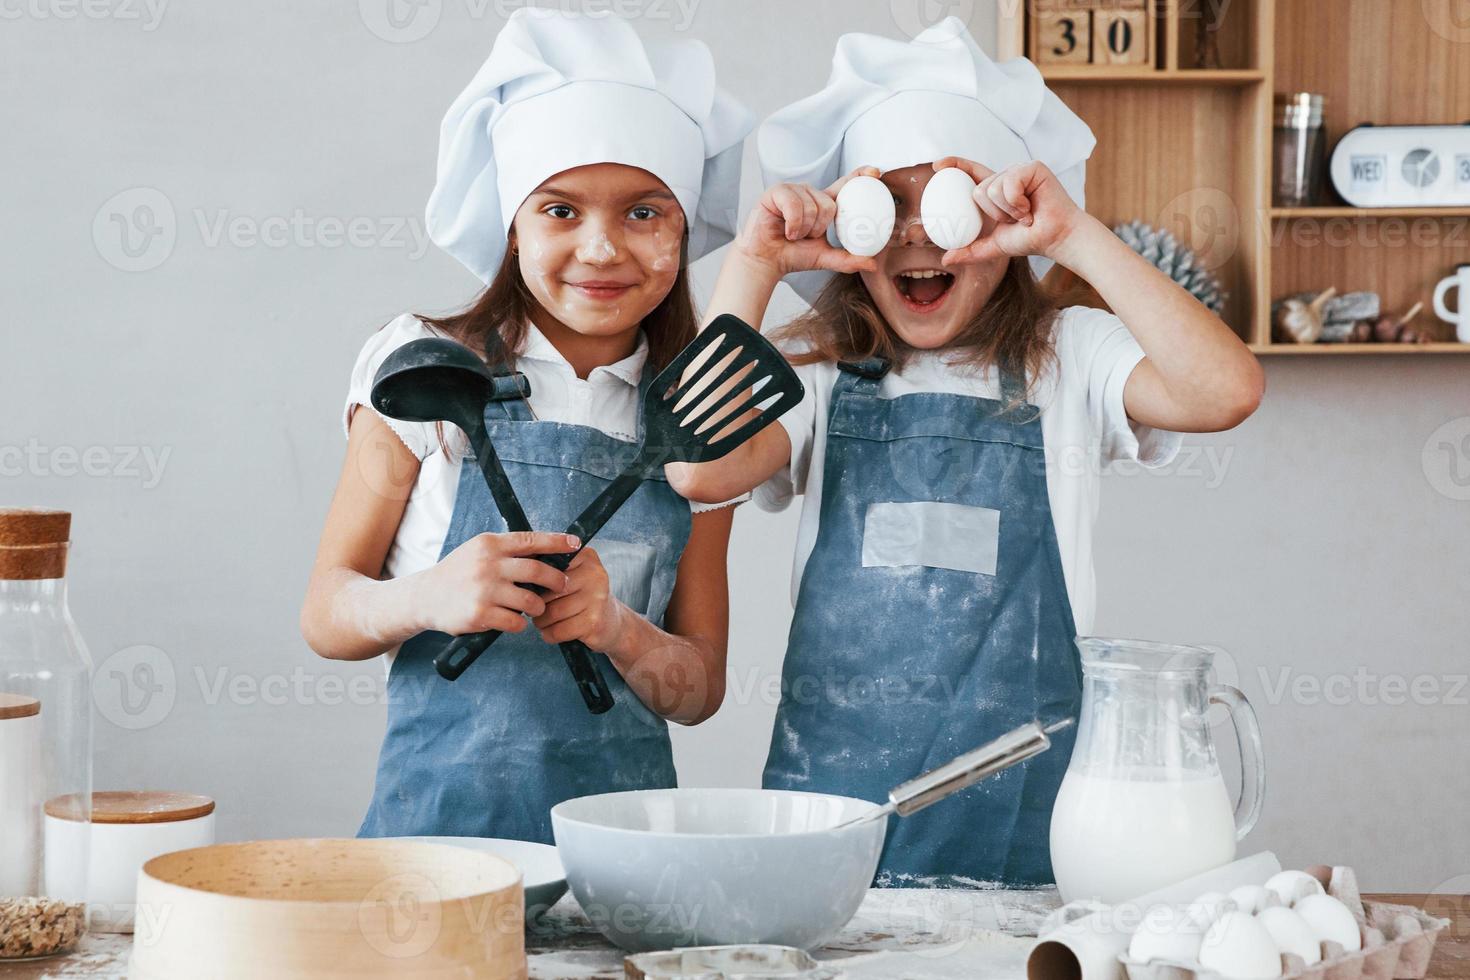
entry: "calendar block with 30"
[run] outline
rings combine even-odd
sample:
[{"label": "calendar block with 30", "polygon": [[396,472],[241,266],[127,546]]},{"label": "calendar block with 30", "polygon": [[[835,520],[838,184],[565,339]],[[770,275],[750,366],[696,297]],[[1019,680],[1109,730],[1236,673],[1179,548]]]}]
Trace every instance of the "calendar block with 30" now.
[{"label": "calendar block with 30", "polygon": [[1029,53],[1032,61],[1040,65],[1078,65],[1151,67],[1154,62],[1155,13],[1152,0],[1031,0],[1029,24]]}]

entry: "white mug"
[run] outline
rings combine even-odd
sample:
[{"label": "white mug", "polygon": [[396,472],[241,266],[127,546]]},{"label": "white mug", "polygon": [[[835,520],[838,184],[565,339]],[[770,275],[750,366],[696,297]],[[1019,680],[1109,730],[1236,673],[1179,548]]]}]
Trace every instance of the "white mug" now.
[{"label": "white mug", "polygon": [[[1455,326],[1457,339],[1463,343],[1470,343],[1470,264],[1460,264],[1454,274],[1442,280],[1437,284],[1433,297],[1434,311],[1439,318]],[[1445,298],[1449,290],[1458,286],[1459,291],[1457,300],[1458,310],[1451,311],[1445,302]]]}]

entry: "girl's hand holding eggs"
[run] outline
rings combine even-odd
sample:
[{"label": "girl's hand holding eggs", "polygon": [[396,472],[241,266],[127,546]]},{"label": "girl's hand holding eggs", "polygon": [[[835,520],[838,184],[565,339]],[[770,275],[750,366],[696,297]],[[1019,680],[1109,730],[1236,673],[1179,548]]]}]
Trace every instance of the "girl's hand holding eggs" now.
[{"label": "girl's hand holding eggs", "polygon": [[[995,172],[978,163],[959,157],[947,157],[932,163],[934,174],[924,187],[919,211],[926,237],[935,245],[946,250],[944,265],[964,264],[1005,256],[1047,255],[1067,238],[1079,215],[1084,215],[1045,164],[1033,161]],[[895,221],[892,199],[874,167],[862,167],[833,186],[827,194],[835,196],[837,237],[848,254],[865,257],[875,255],[889,244]],[[786,231],[796,235],[809,225],[800,222]],[[826,195],[815,192],[820,218]]]},{"label": "girl's hand holding eggs", "polygon": [[[765,266],[778,275],[818,269],[842,273],[873,271],[875,264],[871,256],[888,243],[888,236],[883,236],[880,245],[867,255],[860,255],[831,245],[827,239],[828,230],[838,218],[837,198],[846,184],[858,177],[876,178],[879,172],[873,167],[863,167],[844,177],[825,190],[802,184],[777,184],[766,191],[746,221],[734,247],[749,259]],[[855,190],[863,196],[865,182]],[[875,231],[868,234],[868,238],[875,238]]]},{"label": "girl's hand holding eggs", "polygon": [[[937,181],[945,170],[956,169],[969,176],[976,185],[971,197],[985,218],[978,238],[966,245],[949,249],[943,259],[945,266],[987,261],[1000,257],[1040,255],[1055,259],[1057,250],[1067,240],[1076,224],[1086,217],[1048,167],[1037,161],[1015,165],[996,172],[978,163],[958,157],[947,157],[933,163]],[[930,239],[943,246],[941,242],[930,231]]]}]

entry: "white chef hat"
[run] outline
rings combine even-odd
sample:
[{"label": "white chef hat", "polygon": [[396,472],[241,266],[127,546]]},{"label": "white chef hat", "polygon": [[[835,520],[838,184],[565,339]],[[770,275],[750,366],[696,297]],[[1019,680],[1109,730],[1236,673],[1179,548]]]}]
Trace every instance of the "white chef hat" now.
[{"label": "white chef hat", "polygon": [[[824,187],[860,166],[869,165],[886,172],[954,155],[974,160],[994,170],[1035,159],[1047,164],[1080,207],[1084,201],[1084,166],[1096,142],[1091,129],[1048,89],[1035,65],[1021,57],[997,65],[975,42],[959,18],[951,16],[906,42],[860,33],[843,34],[836,46],[831,74],[824,89],[777,111],[763,122],[756,137],[765,183],[798,182]],[[810,302],[831,277],[830,272],[797,273],[787,281]],[[1041,276],[1050,266],[1050,261],[1033,256],[1033,269]]]},{"label": "white chef hat", "polygon": [[755,123],[749,111],[716,86],[714,64],[706,45],[693,40],[646,46],[628,23],[612,16],[580,15],[557,9],[521,7],[509,17],[484,64],[449,109],[441,125],[437,180],[427,206],[427,228],[431,239],[488,284],[501,263],[514,215],[529,194],[549,176],[579,166],[609,161],[647,170],[665,183],[681,205],[688,224],[691,260],[730,241],[735,226],[742,144]]}]

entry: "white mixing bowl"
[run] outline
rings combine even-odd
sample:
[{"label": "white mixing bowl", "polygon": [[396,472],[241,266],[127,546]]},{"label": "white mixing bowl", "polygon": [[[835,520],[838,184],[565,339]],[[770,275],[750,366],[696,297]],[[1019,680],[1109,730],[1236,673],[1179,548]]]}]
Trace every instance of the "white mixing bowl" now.
[{"label": "white mixing bowl", "polygon": [[688,946],[763,942],[813,949],[834,936],[856,912],[875,874],[887,823],[884,818],[837,830],[835,825],[876,808],[875,804],[852,798],[800,792],[746,789],[671,789],[604,794],[565,801],[551,810],[554,834],[571,889],[589,918],[609,940],[628,951],[646,951]]}]

